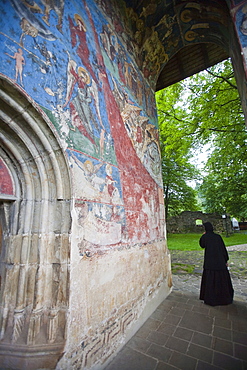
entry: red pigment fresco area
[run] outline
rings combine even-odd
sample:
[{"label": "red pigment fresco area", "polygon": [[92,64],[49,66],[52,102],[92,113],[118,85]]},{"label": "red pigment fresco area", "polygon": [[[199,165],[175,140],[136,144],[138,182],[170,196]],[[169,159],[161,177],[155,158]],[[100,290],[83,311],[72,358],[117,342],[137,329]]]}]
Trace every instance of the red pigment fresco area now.
[{"label": "red pigment fresco area", "polygon": [[5,164],[0,157],[0,193],[8,195],[14,195],[13,183],[9,172]]},{"label": "red pigment fresco area", "polygon": [[95,44],[100,78],[105,95],[106,109],[111,129],[111,133],[114,140],[114,146],[120,174],[125,209],[126,223],[126,229],[129,241],[139,239],[140,242],[150,241],[150,235],[153,239],[157,239],[161,237],[162,232],[157,226],[157,230],[150,230],[150,226],[148,223],[148,216],[143,210],[143,200],[148,203],[148,198],[152,196],[155,202],[153,211],[159,213],[160,208],[158,195],[159,189],[157,185],[143,165],[137,155],[129,137],[125,129],[120,112],[110,87],[98,38],[89,9],[85,0],[83,0],[84,5],[94,33]]},{"label": "red pigment fresco area", "polygon": [[[155,199],[155,212],[159,212],[158,186],[142,164],[135,151],[123,124],[122,119],[115,101],[109,90],[108,92],[106,100],[108,116],[111,123],[111,133],[114,140],[115,147],[115,151],[119,167],[122,187],[124,204],[125,204],[128,238],[131,239],[136,236],[143,242],[143,238],[148,240],[149,238],[148,232],[149,228],[147,214],[142,210],[143,206],[141,199],[144,199],[148,204],[149,198],[153,195],[155,195],[151,198]],[[155,238],[160,238],[160,230],[156,230],[155,233]]]}]

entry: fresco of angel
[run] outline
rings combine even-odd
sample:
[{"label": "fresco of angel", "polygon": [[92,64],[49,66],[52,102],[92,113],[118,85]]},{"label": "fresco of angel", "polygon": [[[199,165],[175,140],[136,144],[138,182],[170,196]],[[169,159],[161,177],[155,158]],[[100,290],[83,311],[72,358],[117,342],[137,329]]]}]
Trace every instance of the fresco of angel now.
[{"label": "fresco of angel", "polygon": [[[67,91],[65,101],[63,108],[64,108],[69,104],[71,115],[72,126],[79,128],[77,129],[95,145],[95,129],[98,137],[102,136],[102,129],[104,132],[104,127],[101,118],[99,104],[99,99],[97,85],[91,78],[87,70],[81,66],[77,67],[77,63],[73,60],[69,60],[67,70]],[[77,92],[76,96],[72,98],[73,93],[77,86]]]}]

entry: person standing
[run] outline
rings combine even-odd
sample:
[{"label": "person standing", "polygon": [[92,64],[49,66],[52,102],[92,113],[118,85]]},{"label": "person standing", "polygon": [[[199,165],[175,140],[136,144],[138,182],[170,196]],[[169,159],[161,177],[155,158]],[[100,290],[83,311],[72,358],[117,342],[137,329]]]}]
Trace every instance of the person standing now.
[{"label": "person standing", "polygon": [[200,300],[204,300],[204,303],[212,306],[232,304],[234,292],[228,268],[228,263],[229,257],[223,240],[221,236],[213,232],[213,225],[209,222],[204,223],[205,233],[201,237],[199,241],[200,246],[205,249],[204,254],[204,261],[200,292]]}]

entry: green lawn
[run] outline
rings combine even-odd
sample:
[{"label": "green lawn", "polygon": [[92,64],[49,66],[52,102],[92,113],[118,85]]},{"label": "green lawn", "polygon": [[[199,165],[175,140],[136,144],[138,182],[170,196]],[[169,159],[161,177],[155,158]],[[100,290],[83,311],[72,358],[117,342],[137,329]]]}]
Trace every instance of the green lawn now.
[{"label": "green lawn", "polygon": [[[168,248],[171,250],[201,250],[201,247],[199,245],[199,241],[201,234],[168,234],[167,243],[168,241]],[[247,234],[245,233],[235,233],[228,237],[225,237],[225,235],[222,235],[224,241],[226,246],[230,246],[242,244],[247,244]]]}]

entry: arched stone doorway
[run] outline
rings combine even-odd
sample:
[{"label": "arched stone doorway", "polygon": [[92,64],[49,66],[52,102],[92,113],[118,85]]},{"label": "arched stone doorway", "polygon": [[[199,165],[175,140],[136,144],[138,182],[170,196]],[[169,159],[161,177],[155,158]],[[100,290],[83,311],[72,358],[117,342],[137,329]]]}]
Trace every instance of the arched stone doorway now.
[{"label": "arched stone doorway", "polygon": [[7,367],[31,369],[45,367],[50,368],[54,367],[63,350],[65,339],[65,329],[68,304],[69,264],[70,202],[70,180],[66,160],[55,134],[52,130],[46,117],[23,91],[3,76],[0,80],[1,89],[0,132],[0,171],[6,175],[2,177],[0,200],[1,248],[1,314],[0,318],[1,352],[1,364]]}]

